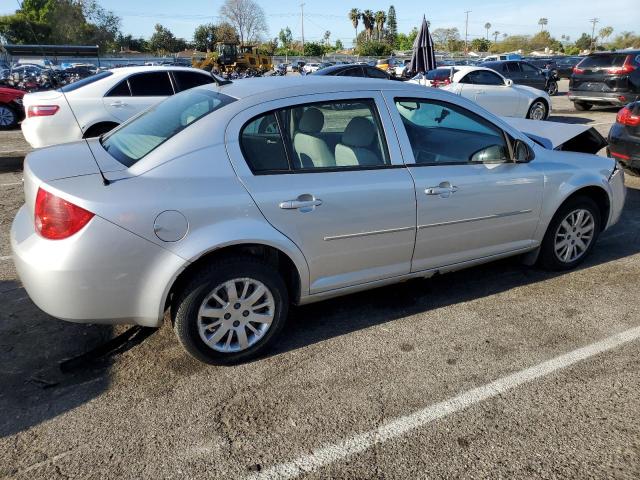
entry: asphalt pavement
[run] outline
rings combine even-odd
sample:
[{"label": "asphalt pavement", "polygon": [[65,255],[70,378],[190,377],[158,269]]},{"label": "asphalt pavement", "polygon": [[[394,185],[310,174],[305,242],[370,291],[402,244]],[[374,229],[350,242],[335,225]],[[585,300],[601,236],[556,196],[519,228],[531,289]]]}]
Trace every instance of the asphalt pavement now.
[{"label": "asphalt pavement", "polygon": [[[426,280],[418,280],[294,309],[277,349],[265,358],[237,367],[210,367],[193,360],[182,351],[168,323],[157,331],[73,324],[53,319],[37,309],[22,289],[9,257],[8,228],[22,200],[19,131],[0,134],[0,478],[37,479],[80,478],[173,478],[178,479],[293,478],[328,479],[491,478],[640,478],[640,320],[638,307],[640,264],[640,180],[628,176],[628,199],[620,223],[603,235],[589,260],[575,272],[554,274],[523,266],[514,258]],[[606,135],[617,109],[575,112],[564,96],[554,97],[553,121],[591,124]]]}]

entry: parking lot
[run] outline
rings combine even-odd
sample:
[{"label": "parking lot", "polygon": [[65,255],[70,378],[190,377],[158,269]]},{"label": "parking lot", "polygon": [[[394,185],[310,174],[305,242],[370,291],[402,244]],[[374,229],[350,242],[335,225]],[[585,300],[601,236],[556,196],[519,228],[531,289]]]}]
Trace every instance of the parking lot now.
[{"label": "parking lot", "polygon": [[[627,176],[627,202],[620,223],[603,235],[591,256],[578,270],[563,274],[552,274],[511,259],[426,280],[418,280],[295,309],[277,349],[265,358],[236,367],[209,367],[188,357],[176,341],[168,320],[160,330],[72,324],[50,318],[33,304],[21,286],[11,261],[8,236],[11,221],[22,202],[21,161],[27,149],[19,130],[0,132],[0,450],[0,478],[333,478],[368,479],[459,478],[640,478],[640,424],[635,420],[640,410],[640,284],[640,179]],[[594,125],[605,137],[616,116],[616,108],[597,108],[589,112],[576,112],[565,96],[568,82],[562,81],[554,102],[553,121]]]}]

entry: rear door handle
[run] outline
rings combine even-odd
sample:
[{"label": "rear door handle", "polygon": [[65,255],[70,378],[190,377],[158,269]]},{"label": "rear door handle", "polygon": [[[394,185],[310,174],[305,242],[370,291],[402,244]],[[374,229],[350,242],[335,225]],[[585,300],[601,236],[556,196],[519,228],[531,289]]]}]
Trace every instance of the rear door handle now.
[{"label": "rear door handle", "polygon": [[322,205],[323,201],[309,194],[305,194],[303,195],[299,195],[297,199],[284,201],[279,204],[279,208],[286,210],[299,210],[302,212],[308,212],[312,211],[317,207]]},{"label": "rear door handle", "polygon": [[110,106],[117,107],[126,106],[127,104],[121,101],[112,101],[114,102],[110,103]]},{"label": "rear door handle", "polygon": [[448,182],[442,182],[437,186],[425,188],[425,195],[435,196],[436,195],[442,198],[447,198],[458,191],[459,188],[447,181]]}]

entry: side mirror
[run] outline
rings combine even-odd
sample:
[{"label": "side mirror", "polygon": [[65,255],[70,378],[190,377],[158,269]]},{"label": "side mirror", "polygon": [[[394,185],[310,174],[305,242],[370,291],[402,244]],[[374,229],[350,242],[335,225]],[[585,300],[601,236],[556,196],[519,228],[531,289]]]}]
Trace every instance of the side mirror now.
[{"label": "side mirror", "polygon": [[491,145],[476,152],[470,157],[470,161],[476,163],[483,163],[504,162],[508,157],[508,153],[503,145],[495,144],[497,145]]},{"label": "side mirror", "polygon": [[534,158],[534,153],[530,146],[526,143],[520,140],[516,140],[513,146],[513,161],[516,163],[526,163],[530,161]]},{"label": "side mirror", "polygon": [[512,87],[514,83],[513,80],[509,79],[506,79],[505,84],[508,87]]}]

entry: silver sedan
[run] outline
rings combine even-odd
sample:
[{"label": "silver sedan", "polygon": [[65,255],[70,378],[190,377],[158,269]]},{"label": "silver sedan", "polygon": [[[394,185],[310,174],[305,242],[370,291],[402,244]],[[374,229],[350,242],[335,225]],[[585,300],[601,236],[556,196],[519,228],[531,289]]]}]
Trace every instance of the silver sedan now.
[{"label": "silver sedan", "polygon": [[[128,323],[158,327],[168,309],[178,338],[187,351],[204,362],[226,364],[244,361],[261,353],[274,342],[285,321],[289,304],[305,304],[416,277],[427,277],[508,256],[521,255],[525,262],[556,270],[572,269],[587,257],[601,232],[618,221],[625,198],[623,173],[612,159],[581,153],[554,150],[534,125],[516,128],[463,97],[414,85],[366,79],[312,77],[247,79],[226,85],[194,88],[167,99],[104,136],[35,151],[24,161],[25,202],[12,225],[11,242],[16,267],[26,290],[37,305],[52,316],[73,322]],[[551,129],[557,137],[562,124]]]}]

